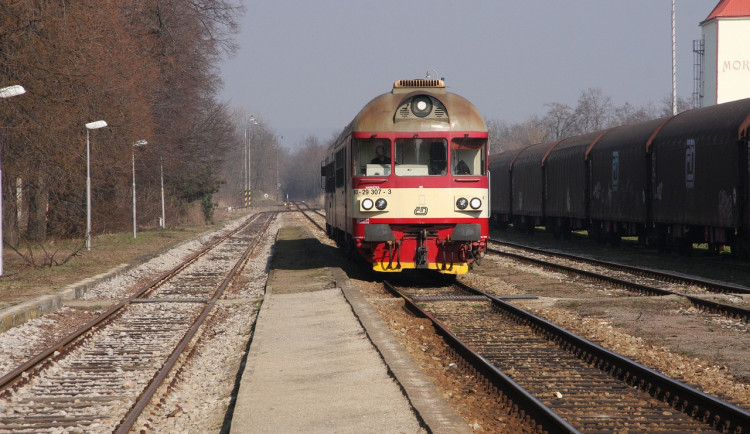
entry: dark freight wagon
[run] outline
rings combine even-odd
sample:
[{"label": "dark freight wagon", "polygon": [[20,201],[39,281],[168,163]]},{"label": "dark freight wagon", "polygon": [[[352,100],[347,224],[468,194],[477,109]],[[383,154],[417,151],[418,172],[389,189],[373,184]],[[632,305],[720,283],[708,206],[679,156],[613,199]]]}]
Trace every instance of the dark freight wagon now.
[{"label": "dark freight wagon", "polygon": [[[533,145],[516,154],[507,152],[494,156],[498,173],[503,173],[510,159],[511,183],[504,176],[492,177],[492,194],[499,202],[492,206],[492,219],[502,223],[511,219],[519,230],[530,231],[534,226],[545,225],[558,234],[577,229],[587,229],[593,237],[618,242],[620,237],[637,235],[641,241],[668,249],[676,245],[686,250],[696,243],[707,243],[713,251],[724,245],[732,246],[733,253],[750,257],[750,165],[748,137],[750,126],[750,98],[684,112],[678,115],[573,137],[556,142]],[[511,207],[511,216],[507,215],[507,206]],[[504,200],[510,196],[510,205]]]},{"label": "dark freight wagon", "polygon": [[604,132],[595,132],[573,137],[560,141],[549,150],[543,162],[546,180],[546,198],[545,209],[547,229],[553,231],[555,235],[566,234],[573,230],[587,228],[588,183],[587,168],[585,158],[587,150]]},{"label": "dark freight wagon", "polygon": [[747,122],[750,111],[750,98],[681,113],[667,121],[648,145],[652,156],[652,168],[651,189],[653,223],[660,239],[681,241],[682,246],[694,242],[706,242],[718,245],[732,243],[736,234],[747,230],[747,220],[742,218],[746,211],[746,190],[748,170],[747,145]]},{"label": "dark freight wagon", "polygon": [[666,119],[663,118],[630,126],[614,128],[601,137],[594,147],[590,149],[587,160],[590,170],[591,183],[589,216],[591,220],[590,227],[593,236],[600,239],[607,239],[617,242],[621,236],[644,236],[646,232],[646,223],[648,219],[647,185],[649,162],[649,156],[646,151],[646,144],[653,133]]},{"label": "dark freight wagon", "polygon": [[543,224],[544,216],[544,177],[542,160],[550,146],[547,142],[527,147],[518,154],[512,166],[512,202],[514,223],[519,229],[532,230],[534,226]]},{"label": "dark freight wagon", "polygon": [[503,227],[512,222],[512,177],[511,167],[515,157],[522,151],[517,149],[502,152],[494,155],[490,163],[491,184],[496,187],[490,190],[492,221],[495,226]]}]

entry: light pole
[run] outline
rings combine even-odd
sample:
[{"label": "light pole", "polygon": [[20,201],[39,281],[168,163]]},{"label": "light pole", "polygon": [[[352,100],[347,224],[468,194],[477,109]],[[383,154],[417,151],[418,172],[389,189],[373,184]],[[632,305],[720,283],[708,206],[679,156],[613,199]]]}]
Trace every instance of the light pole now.
[{"label": "light pole", "polygon": [[143,146],[147,145],[147,140],[139,140],[133,143],[132,152],[132,201],[133,205],[132,209],[133,213],[133,237],[135,238],[137,237],[136,220],[136,192],[135,171],[134,158],[135,148],[139,146]]},{"label": "light pole", "polygon": [[[277,145],[276,150],[276,200],[278,203],[280,196],[280,191],[281,184],[279,181],[279,172],[278,159],[279,149]],[[283,141],[283,136],[279,136],[282,141]]]},{"label": "light pole", "polygon": [[675,26],[676,28],[675,17],[675,0],[672,0],[671,11],[671,31],[672,53],[672,109],[673,115],[677,115],[677,97],[676,74],[676,33]]},{"label": "light pole", "polygon": [[160,159],[160,172],[161,194],[161,212],[162,210],[161,227],[163,229],[165,229],[165,211],[164,188],[163,165],[163,160],[161,156]]},{"label": "light pole", "polygon": [[246,127],[244,136],[245,140],[245,155],[243,171],[245,174],[243,197],[243,207],[247,207],[250,206],[251,200],[251,152],[250,127],[259,124],[252,114],[249,118],[249,127]]},{"label": "light pole", "polygon": [[[4,245],[3,230],[3,206],[2,171],[1,167],[2,155],[2,143],[0,140],[0,276],[3,276],[3,249]],[[0,88],[0,98],[7,98],[23,94],[27,91],[22,86],[18,85],[8,86],[9,87]]]},{"label": "light pole", "polygon": [[89,130],[102,128],[108,126],[105,120],[99,120],[85,124],[87,136],[86,143],[86,157],[87,161],[86,182],[87,212],[86,213],[87,217],[86,236],[86,247],[89,252],[91,249],[91,191],[90,168],[90,145]]}]

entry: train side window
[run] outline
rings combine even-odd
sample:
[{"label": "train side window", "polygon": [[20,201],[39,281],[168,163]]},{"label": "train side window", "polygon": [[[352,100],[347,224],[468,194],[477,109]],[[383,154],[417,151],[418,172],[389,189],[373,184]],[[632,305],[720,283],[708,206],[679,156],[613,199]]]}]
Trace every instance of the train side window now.
[{"label": "train side window", "polygon": [[335,191],[335,178],[334,174],[335,170],[333,160],[332,162],[327,163],[325,168],[326,172],[326,178],[325,191],[331,193]]},{"label": "train side window", "polygon": [[389,139],[379,138],[373,139],[355,139],[352,146],[353,152],[353,166],[355,170],[355,176],[389,176],[391,172],[391,148]]},{"label": "train side window", "polygon": [[399,176],[441,176],[447,173],[447,148],[445,139],[397,139],[395,145],[395,173]]},{"label": "train side window", "polygon": [[345,176],[344,172],[345,148],[341,148],[335,155],[335,184],[337,188],[343,187],[345,183],[344,180]]},{"label": "train side window", "polygon": [[475,138],[454,138],[451,143],[451,173],[454,175],[486,175],[486,147],[487,141],[483,138],[479,139]]}]

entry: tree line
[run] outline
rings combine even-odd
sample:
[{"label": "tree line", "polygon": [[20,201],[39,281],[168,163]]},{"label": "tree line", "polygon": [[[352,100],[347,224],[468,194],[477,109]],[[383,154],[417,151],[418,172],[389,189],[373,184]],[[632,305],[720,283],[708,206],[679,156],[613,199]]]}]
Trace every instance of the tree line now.
[{"label": "tree line", "polygon": [[[28,93],[0,102],[0,137],[2,141],[2,189],[5,245],[15,248],[23,241],[81,238],[85,233],[86,123],[105,119],[108,127],[89,131],[91,147],[92,233],[127,229],[130,221],[132,162],[138,178],[139,221],[155,221],[161,214],[158,195],[162,172],[167,194],[167,223],[178,224],[190,204],[198,200],[211,204],[211,197],[223,183],[218,171],[227,147],[232,146],[234,128],[228,107],[216,100],[221,83],[217,68],[219,59],[237,49],[232,38],[243,10],[240,0],[12,0],[0,2],[0,87],[21,84]],[[212,206],[204,206],[205,219],[211,219]],[[134,141],[147,140],[147,146],[134,147]]]},{"label": "tree line", "polygon": [[[520,123],[509,123],[496,120],[486,120],[489,131],[491,154],[510,149],[518,149],[531,145],[544,142],[551,142],[570,137],[622,125],[628,125],[672,115],[671,98],[663,98],[660,107],[651,103],[638,107],[626,102],[619,106],[599,88],[590,88],[580,92],[575,106],[557,102],[545,104],[547,112],[543,115],[533,115]],[[692,108],[691,99],[678,98],[678,112]]]}]

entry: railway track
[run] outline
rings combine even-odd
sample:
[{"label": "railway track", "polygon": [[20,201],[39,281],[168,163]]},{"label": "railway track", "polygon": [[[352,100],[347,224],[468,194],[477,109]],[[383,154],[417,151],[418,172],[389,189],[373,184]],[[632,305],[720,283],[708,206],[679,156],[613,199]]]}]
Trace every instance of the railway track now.
[{"label": "railway track", "polygon": [[686,298],[697,308],[707,312],[721,314],[731,318],[750,322],[750,309],[711,300],[703,297],[712,294],[729,294],[750,295],[750,288],[734,284],[640,267],[631,266],[558,252],[549,251],[496,240],[490,240],[495,247],[487,247],[489,252],[540,266],[547,269],[585,277],[649,295],[675,295]]},{"label": "railway track", "polygon": [[504,302],[499,298],[460,284],[435,288],[415,287],[398,287],[385,283],[390,291],[404,298],[412,311],[433,321],[437,330],[463,359],[466,366],[487,378],[488,384],[498,395],[498,401],[508,410],[528,416],[542,429],[551,432],[651,431],[694,432],[721,430],[727,432],[747,432],[750,428],[750,413],[733,405],[694,389],[579,337],[545,320]]},{"label": "railway track", "polygon": [[325,229],[313,218],[307,213],[310,212],[317,214],[320,217],[324,219],[325,215],[321,213],[319,209],[311,208],[308,203],[302,202],[292,202],[304,216],[315,226],[320,230],[325,233]]},{"label": "railway track", "polygon": [[126,432],[133,427],[142,411],[147,408],[162,384],[174,380],[176,367],[185,360],[185,352],[194,348],[197,335],[223,292],[245,265],[247,259],[275,217],[275,213],[262,213],[253,216],[235,230],[221,237],[174,269],[162,275],[98,317],[0,379],[0,432],[76,432]]}]

